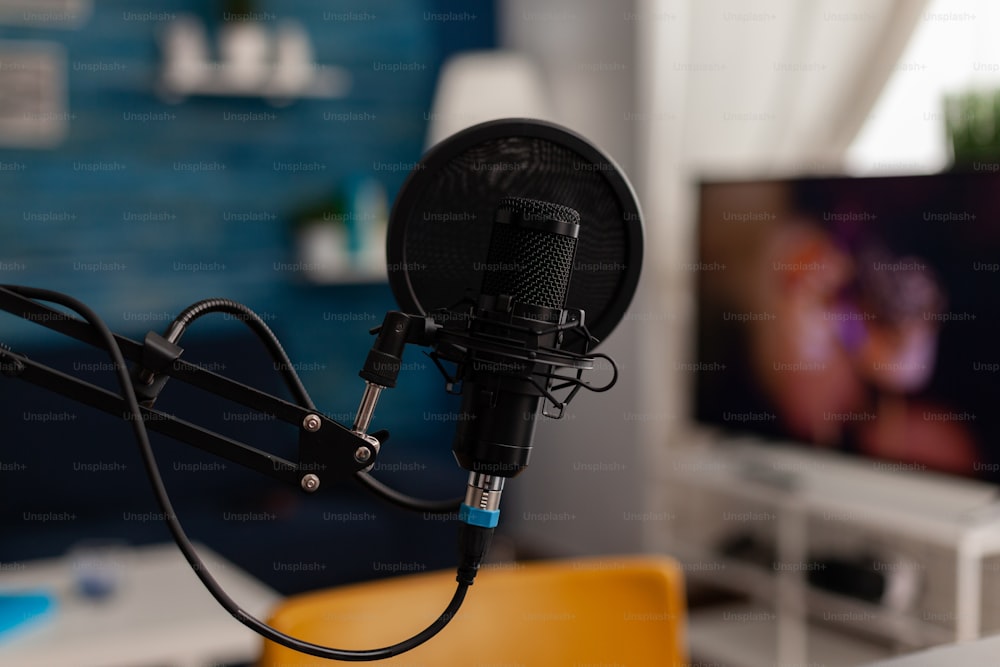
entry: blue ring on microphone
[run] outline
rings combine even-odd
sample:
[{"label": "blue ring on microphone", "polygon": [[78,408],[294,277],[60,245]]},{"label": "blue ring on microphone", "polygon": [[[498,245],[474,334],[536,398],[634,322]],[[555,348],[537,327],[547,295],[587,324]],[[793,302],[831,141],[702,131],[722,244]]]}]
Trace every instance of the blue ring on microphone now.
[{"label": "blue ring on microphone", "polygon": [[460,507],[458,517],[462,521],[468,524],[485,528],[493,528],[497,526],[500,514],[498,510],[485,510],[469,506],[463,503]]}]

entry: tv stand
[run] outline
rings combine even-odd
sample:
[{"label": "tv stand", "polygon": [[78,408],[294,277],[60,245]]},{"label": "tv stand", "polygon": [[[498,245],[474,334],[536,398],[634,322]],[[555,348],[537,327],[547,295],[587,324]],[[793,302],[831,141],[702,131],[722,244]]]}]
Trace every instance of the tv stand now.
[{"label": "tv stand", "polygon": [[[759,661],[742,652],[738,665],[803,665],[819,659],[826,665],[848,665],[948,642],[969,640],[1000,629],[1000,607],[989,606],[1000,594],[1000,510],[995,489],[989,485],[926,474],[904,473],[897,467],[814,450],[770,446],[756,441],[726,441],[696,432],[682,445],[674,445],[653,469],[660,471],[652,486],[660,492],[653,502],[657,512],[667,511],[671,521],[650,523],[646,534],[651,548],[675,554],[684,563],[692,591],[710,587],[742,595],[747,606],[743,612],[723,611],[721,617],[692,609],[692,653],[702,659],[723,660],[710,651],[726,643],[722,633],[736,635],[749,629],[740,619],[771,620],[750,633],[756,643],[769,633],[772,642]],[[875,602],[809,585],[810,573],[826,567],[820,554],[852,559],[871,553],[872,569],[883,574],[887,586]],[[740,532],[751,536],[758,547],[750,558],[733,550],[725,554],[720,546]],[[841,663],[830,657],[830,645],[846,650]]]}]

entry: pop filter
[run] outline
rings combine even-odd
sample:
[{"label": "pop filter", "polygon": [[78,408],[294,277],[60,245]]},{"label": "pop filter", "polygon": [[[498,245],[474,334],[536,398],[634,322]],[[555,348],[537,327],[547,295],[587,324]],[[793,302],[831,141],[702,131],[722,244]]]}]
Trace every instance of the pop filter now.
[{"label": "pop filter", "polygon": [[584,310],[590,334],[602,341],[620,321],[635,292],[641,269],[643,242],[641,216],[636,196],[621,170],[611,159],[578,134],[552,123],[525,119],[507,119],[486,122],[466,129],[434,145],[415,166],[397,196],[389,220],[387,240],[388,281],[398,304],[407,313],[423,316],[470,298],[477,300],[484,272],[489,270],[488,255],[495,214],[502,199],[515,196],[570,207],[580,214],[580,231],[565,308]]}]

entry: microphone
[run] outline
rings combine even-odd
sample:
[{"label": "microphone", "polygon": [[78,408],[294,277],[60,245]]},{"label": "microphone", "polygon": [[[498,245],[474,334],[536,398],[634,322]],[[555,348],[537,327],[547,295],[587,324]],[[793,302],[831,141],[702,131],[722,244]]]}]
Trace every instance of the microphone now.
[{"label": "microphone", "polygon": [[[445,378],[447,392],[462,395],[452,450],[459,465],[469,472],[465,495],[459,506],[459,581],[471,586],[499,520],[499,505],[506,479],[517,475],[528,466],[538,414],[557,418],[581,388],[597,392],[609,390],[617,381],[617,368],[608,355],[590,352],[622,321],[640,279],[643,250],[642,216],[636,196],[620,168],[593,144],[563,126],[524,118],[489,121],[465,129],[430,148],[402,185],[389,216],[386,252],[389,284],[400,310],[388,314],[362,373],[370,399],[395,382],[404,345],[413,343],[430,349],[428,354]],[[614,375],[602,388],[583,382],[583,372],[594,368],[595,358],[607,359]]]},{"label": "microphone", "polygon": [[[622,319],[636,289],[642,265],[642,218],[634,192],[618,166],[590,142],[559,125],[530,119],[502,119],[469,127],[431,148],[401,187],[390,215],[387,236],[388,279],[397,303],[412,325],[403,328],[407,340],[431,348],[429,355],[445,377],[448,392],[462,395],[452,450],[459,465],[470,473],[459,515],[467,533],[491,531],[498,521],[500,499],[506,479],[517,475],[528,466],[538,415],[558,418],[580,388],[604,392],[617,382],[617,368],[607,355],[590,352]],[[592,387],[581,379],[598,357],[608,359],[614,376],[604,387]],[[388,345],[383,345],[394,364],[399,355]],[[386,382],[371,372],[365,381]]]},{"label": "microphone", "polygon": [[[566,308],[580,230],[580,214],[571,207],[530,198],[506,197],[499,202],[494,215],[486,262],[477,268],[483,273],[479,295],[474,304],[439,310],[432,318],[441,323],[432,357],[457,364],[456,374],[449,378],[449,391],[463,394],[452,450],[458,464],[470,472],[466,495],[458,516],[466,523],[486,528],[497,526],[500,499],[506,478],[516,476],[528,466],[538,414],[559,417],[566,402],[555,398],[553,391],[567,386],[582,387],[579,372],[593,367],[593,358],[560,348],[572,336],[587,337],[583,311]],[[558,374],[559,369],[577,368],[576,379]],[[555,415],[542,409],[547,399],[559,410]]]},{"label": "microphone", "polygon": [[553,325],[565,324],[569,313],[564,308],[572,272],[580,219],[579,213],[569,207],[523,198],[504,198],[497,208],[476,315],[469,325],[469,350],[463,365],[463,397],[453,449],[457,462],[468,471],[511,477],[521,472],[528,463],[537,415],[545,393],[539,385],[551,386],[551,365],[537,361],[537,350],[558,348],[564,333]]}]

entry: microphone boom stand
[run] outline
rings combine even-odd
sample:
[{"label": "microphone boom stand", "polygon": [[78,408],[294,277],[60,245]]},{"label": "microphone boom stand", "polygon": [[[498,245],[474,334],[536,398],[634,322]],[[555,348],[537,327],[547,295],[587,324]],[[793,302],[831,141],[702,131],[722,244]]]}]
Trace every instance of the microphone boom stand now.
[{"label": "microphone boom stand", "polygon": [[[361,433],[356,433],[316,411],[287,401],[175,357],[154,370],[162,378],[170,377],[298,427],[299,431],[298,461],[291,461],[232,439],[145,405],[140,405],[144,422],[147,428],[280,481],[298,486],[306,492],[316,492],[326,474],[342,477],[370,468],[375,462],[378,447]],[[32,360],[0,346],[0,374],[34,384],[104,412],[127,420],[131,418],[124,398],[115,393]],[[104,348],[100,338],[89,324],[4,288],[0,288],[0,308],[21,318],[96,347]],[[146,344],[115,334],[114,338],[124,358],[144,368],[149,368],[144,362],[157,355],[150,340],[165,340],[155,334],[148,335]],[[141,396],[142,387],[136,386],[137,393],[149,403],[151,396]]]},{"label": "microphone boom stand", "polygon": [[[303,653],[332,660],[365,661],[385,659],[413,649],[440,632],[457,613],[487,551],[493,530],[461,524],[457,587],[444,612],[420,633],[390,646],[368,650],[344,650],[318,645],[284,634],[242,610],[211,576],[181,527],[160,476],[148,438],[147,428],[313,494],[327,477],[344,478],[354,475],[375,493],[399,505],[419,511],[451,512],[457,510],[461,501],[427,501],[409,498],[368,476],[388,432],[365,433],[381,388],[394,386],[403,345],[433,333],[433,327],[426,320],[422,328],[399,325],[420,318],[390,311],[382,328],[361,374],[367,383],[353,430],[316,411],[276,338],[254,312],[238,303],[213,299],[194,305],[173,323],[185,326],[198,316],[213,311],[236,312],[255,319],[254,331],[267,345],[273,357],[281,360],[284,378],[303,405],[297,405],[179,359],[183,350],[175,344],[179,336],[173,326],[166,338],[150,331],[143,343],[114,334],[92,310],[69,296],[42,289],[8,285],[0,287],[0,309],[82,342],[105,350],[111,355],[123,394],[118,394],[27,358],[0,342],[0,376],[26,381],[131,422],[154,492],[173,539],[204,586],[235,619],[263,637]],[[156,398],[170,377],[296,426],[299,430],[298,460],[292,462],[152,408]],[[75,311],[85,319],[76,318],[38,302],[51,301]],[[131,376],[126,368],[126,359],[134,364]]]}]

